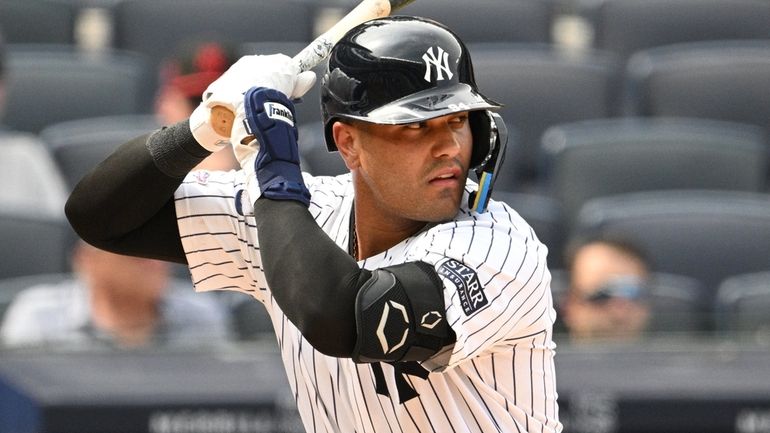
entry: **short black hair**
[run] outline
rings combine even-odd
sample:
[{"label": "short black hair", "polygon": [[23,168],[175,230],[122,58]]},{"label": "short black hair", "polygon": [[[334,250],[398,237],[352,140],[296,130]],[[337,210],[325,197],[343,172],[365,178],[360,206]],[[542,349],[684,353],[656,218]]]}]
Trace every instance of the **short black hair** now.
[{"label": "short black hair", "polygon": [[651,259],[640,245],[636,242],[628,237],[621,234],[613,233],[592,233],[594,234],[574,237],[568,244],[564,250],[564,261],[565,269],[571,272],[573,268],[576,255],[583,247],[593,244],[604,244],[620,251],[626,255],[637,259],[649,269],[652,267]]}]

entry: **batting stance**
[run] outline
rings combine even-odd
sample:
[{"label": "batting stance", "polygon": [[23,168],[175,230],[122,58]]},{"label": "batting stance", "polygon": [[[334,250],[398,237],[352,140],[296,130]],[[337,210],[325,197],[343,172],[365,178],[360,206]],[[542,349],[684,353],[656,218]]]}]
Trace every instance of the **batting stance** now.
[{"label": "batting stance", "polygon": [[[246,56],[211,85],[191,119],[126,143],[82,180],[67,202],[66,213],[78,233],[89,242],[112,251],[188,263],[197,290],[235,290],[248,293],[264,304],[271,317],[289,380],[306,430],[312,432],[559,432],[552,335],[553,311],[545,249],[529,225],[508,205],[489,199],[495,171],[501,163],[506,140],[504,123],[492,111],[500,106],[478,92],[469,53],[454,33],[433,21],[411,17],[393,17],[370,21],[351,30],[333,49],[322,82],[322,105],[327,146],[340,153],[351,173],[335,177],[314,177],[300,171],[293,101],[313,85],[314,74],[300,71],[287,55]],[[223,104],[236,113],[231,139],[243,170],[227,172],[187,172],[203,158],[228,142],[208,122],[210,107]],[[479,177],[478,183],[466,178],[471,171]]]}]

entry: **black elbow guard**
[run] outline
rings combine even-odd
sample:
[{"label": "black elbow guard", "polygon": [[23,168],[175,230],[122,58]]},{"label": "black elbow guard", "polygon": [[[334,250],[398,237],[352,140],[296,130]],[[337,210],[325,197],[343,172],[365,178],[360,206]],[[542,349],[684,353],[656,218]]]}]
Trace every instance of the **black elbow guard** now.
[{"label": "black elbow guard", "polygon": [[443,285],[432,266],[423,262],[411,262],[395,266],[375,270],[370,278],[357,294],[355,309],[357,332],[355,347],[352,356],[353,361],[361,363],[368,362],[423,361],[434,355],[445,345],[454,342],[455,336],[446,320],[443,296]]}]

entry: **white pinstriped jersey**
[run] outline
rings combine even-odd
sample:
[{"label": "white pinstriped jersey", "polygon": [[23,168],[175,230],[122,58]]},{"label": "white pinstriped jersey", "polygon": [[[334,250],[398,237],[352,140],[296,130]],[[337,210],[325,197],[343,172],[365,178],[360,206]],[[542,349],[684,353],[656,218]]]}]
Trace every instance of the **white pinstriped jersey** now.
[{"label": "white pinstriped jersey", "polygon": [[[546,248],[539,242],[529,225],[507,205],[492,201],[484,214],[471,213],[464,204],[454,221],[430,227],[382,253],[358,263],[366,270],[412,261],[432,263],[444,282],[446,317],[457,336],[455,343],[421,365],[432,372],[426,380],[411,375],[405,378],[420,395],[400,405],[392,366],[382,363],[390,397],[375,393],[375,379],[370,365],[353,363],[350,359],[325,356],[312,347],[279,309],[264,278],[254,219],[237,214],[234,195],[245,186],[241,171],[225,173],[192,172],[175,194],[179,231],[197,291],[227,289],[249,293],[265,305],[272,319],[288,377],[304,426],[308,432],[559,432],[563,428],[559,422],[553,358],[552,325],[555,317],[550,290],[550,275],[546,267]],[[321,228],[342,248],[347,249],[353,194],[350,174],[336,177],[304,177],[312,197],[309,209]],[[463,202],[476,185],[469,180]]]}]

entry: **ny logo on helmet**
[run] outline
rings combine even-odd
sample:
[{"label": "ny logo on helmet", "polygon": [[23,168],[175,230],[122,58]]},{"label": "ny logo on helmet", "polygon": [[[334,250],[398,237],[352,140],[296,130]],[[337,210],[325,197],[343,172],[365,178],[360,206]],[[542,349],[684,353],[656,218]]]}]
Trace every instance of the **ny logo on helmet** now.
[{"label": "ny logo on helmet", "polygon": [[434,53],[433,47],[430,47],[422,57],[426,66],[426,70],[424,80],[430,82],[431,80],[431,71],[432,67],[435,67],[436,73],[436,81],[444,80],[444,73],[446,73],[447,79],[451,79],[453,76],[449,66],[449,54],[440,47],[436,47],[438,52]]}]

